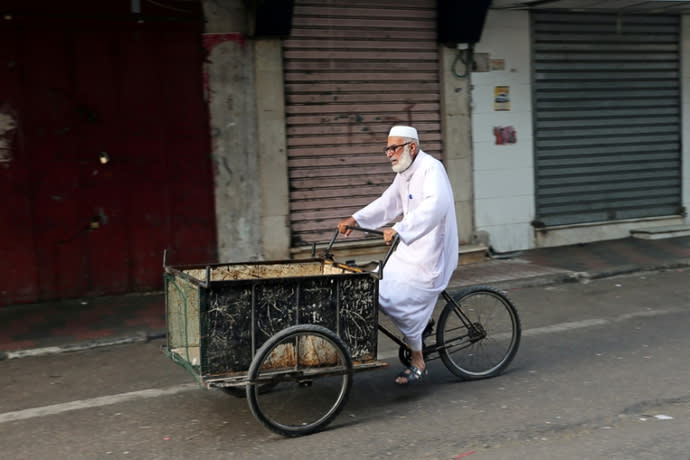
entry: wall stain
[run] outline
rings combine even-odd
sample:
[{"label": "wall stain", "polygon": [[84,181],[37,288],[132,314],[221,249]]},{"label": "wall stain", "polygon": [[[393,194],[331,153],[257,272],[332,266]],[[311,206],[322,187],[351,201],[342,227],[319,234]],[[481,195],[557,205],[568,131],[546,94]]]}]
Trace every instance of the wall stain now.
[{"label": "wall stain", "polygon": [[0,163],[8,163],[12,161],[13,157],[13,151],[15,135],[17,127],[16,117],[14,111],[6,104],[0,107]]},{"label": "wall stain", "polygon": [[231,168],[228,163],[228,159],[224,156],[221,160],[223,168],[225,171],[227,175],[227,179],[225,184],[226,186],[230,186],[232,184],[233,180],[233,172]]}]

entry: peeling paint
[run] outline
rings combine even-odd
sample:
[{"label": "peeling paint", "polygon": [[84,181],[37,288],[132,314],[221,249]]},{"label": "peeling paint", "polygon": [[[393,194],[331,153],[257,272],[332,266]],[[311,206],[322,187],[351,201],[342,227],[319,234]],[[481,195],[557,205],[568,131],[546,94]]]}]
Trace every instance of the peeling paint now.
[{"label": "peeling paint", "polygon": [[210,57],[211,53],[216,46],[228,41],[236,43],[240,45],[242,50],[246,52],[247,46],[247,41],[242,33],[207,33],[202,36],[203,45],[206,52],[205,64],[202,74],[204,92],[206,101],[210,101],[210,86],[207,65],[212,63]]},{"label": "peeling paint", "polygon": [[17,122],[12,110],[8,106],[3,106],[0,110],[0,163],[9,163],[12,159],[12,151],[14,135],[16,130]]},{"label": "peeling paint", "polygon": [[244,50],[248,43],[243,34],[239,33],[204,33],[202,39],[204,47],[209,54],[216,46],[224,42],[231,41],[240,44]]}]

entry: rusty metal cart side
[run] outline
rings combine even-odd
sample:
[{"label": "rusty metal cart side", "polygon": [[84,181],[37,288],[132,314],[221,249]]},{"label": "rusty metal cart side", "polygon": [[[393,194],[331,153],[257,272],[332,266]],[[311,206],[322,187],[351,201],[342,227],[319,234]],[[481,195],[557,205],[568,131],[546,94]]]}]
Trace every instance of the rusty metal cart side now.
[{"label": "rusty metal cart side", "polygon": [[336,232],[324,256],[301,260],[174,266],[164,265],[167,335],[164,351],[172,360],[187,369],[200,384],[208,388],[244,388],[251,411],[258,420],[274,432],[287,436],[299,436],[321,429],[336,417],[347,400],[354,372],[384,367],[388,364],[377,359],[378,284],[385,262],[379,262],[376,270],[368,271],[333,261],[329,254]]}]

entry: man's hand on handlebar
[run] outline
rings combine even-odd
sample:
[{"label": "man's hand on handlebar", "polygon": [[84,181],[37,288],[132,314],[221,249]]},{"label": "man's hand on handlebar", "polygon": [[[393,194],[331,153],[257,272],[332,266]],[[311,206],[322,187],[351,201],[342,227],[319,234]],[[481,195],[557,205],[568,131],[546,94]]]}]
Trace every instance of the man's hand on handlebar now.
[{"label": "man's hand on handlebar", "polygon": [[348,236],[352,233],[352,229],[347,227],[355,227],[359,225],[352,215],[351,217],[345,219],[339,222],[337,227],[339,232]]},{"label": "man's hand on handlebar", "polygon": [[383,231],[383,237],[385,241],[386,245],[391,245],[394,239],[397,234],[397,231],[391,227],[389,228],[384,228]]},{"label": "man's hand on handlebar", "polygon": [[[347,236],[349,236],[352,232],[353,228],[358,228],[359,226],[357,221],[353,217],[349,217],[339,222],[337,226],[338,232]],[[386,245],[391,245],[395,239],[397,232],[393,227],[383,228],[382,232],[378,230],[358,229],[368,232],[380,234],[382,235]]]}]

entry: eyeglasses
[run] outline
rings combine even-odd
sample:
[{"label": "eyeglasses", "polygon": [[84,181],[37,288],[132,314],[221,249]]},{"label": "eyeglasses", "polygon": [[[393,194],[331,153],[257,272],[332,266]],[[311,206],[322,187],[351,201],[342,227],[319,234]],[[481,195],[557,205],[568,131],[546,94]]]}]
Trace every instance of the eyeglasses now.
[{"label": "eyeglasses", "polygon": [[410,141],[400,145],[390,145],[383,149],[384,154],[388,154],[389,150],[390,151],[394,154],[401,148],[413,142]]}]

